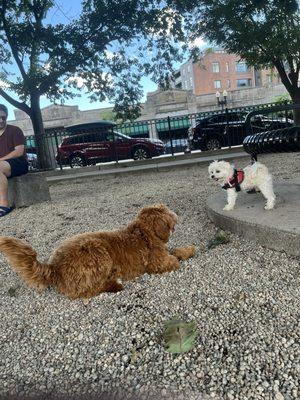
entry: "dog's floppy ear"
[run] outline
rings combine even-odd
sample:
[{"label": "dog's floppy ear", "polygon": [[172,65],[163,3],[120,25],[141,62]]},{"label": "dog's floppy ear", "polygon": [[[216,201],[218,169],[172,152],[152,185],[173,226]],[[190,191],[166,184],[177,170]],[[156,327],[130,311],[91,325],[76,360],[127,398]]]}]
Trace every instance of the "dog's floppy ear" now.
[{"label": "dog's floppy ear", "polygon": [[158,237],[165,242],[166,242],[169,240],[170,232],[170,227],[168,223],[162,219],[155,217],[157,218],[154,218],[153,226],[156,236]]},{"label": "dog's floppy ear", "polygon": [[151,228],[154,235],[164,242],[168,241],[171,231],[177,222],[177,218],[176,214],[172,213],[165,205],[161,204],[157,204],[149,207],[144,207],[139,214],[138,218],[139,222],[148,228]]}]

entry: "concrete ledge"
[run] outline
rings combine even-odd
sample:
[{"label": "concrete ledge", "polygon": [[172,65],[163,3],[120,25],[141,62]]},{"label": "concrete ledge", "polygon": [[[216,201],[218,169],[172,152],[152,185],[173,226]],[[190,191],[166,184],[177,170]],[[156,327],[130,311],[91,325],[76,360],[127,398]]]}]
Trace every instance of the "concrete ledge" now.
[{"label": "concrete ledge", "polygon": [[233,211],[222,211],[226,201],[226,193],[222,190],[208,199],[207,204],[207,212],[209,217],[217,226],[242,236],[247,239],[256,242],[265,247],[279,251],[283,251],[291,255],[300,256],[300,179],[295,179],[277,183],[273,186],[277,197],[277,203],[275,209],[270,211],[265,211],[263,208],[265,201],[261,194],[249,194],[241,193],[238,197],[236,207]]},{"label": "concrete ledge", "polygon": [[50,196],[49,187],[45,177],[41,174],[37,173],[30,173],[25,175],[9,179],[8,188],[8,193],[9,205],[17,208],[29,206],[38,203],[51,200]]},{"label": "concrete ledge", "polygon": [[249,155],[243,151],[243,146],[235,146],[235,147],[209,151],[205,151],[203,152],[199,150],[195,151],[186,154],[180,153],[173,155],[167,155],[145,160],[122,160],[117,163],[113,162],[100,163],[96,165],[92,166],[88,166],[79,168],[73,168],[65,167],[61,170],[58,168],[54,170],[46,171],[42,172],[45,176],[49,177],[53,176],[74,175],[78,173],[90,173],[94,172],[128,168],[137,168],[145,166],[154,165],[154,166],[171,162],[189,161],[191,162],[196,159],[199,159],[209,157],[214,157],[218,158],[222,155],[235,154],[239,152],[243,152],[247,156]]},{"label": "concrete ledge", "polygon": [[88,171],[81,168],[76,170],[71,174],[58,174],[54,176],[47,176],[47,181],[50,185],[55,183],[77,179],[100,178],[108,175],[116,177],[122,175],[151,172],[161,172],[171,170],[191,167],[205,163],[209,163],[215,159],[226,159],[228,160],[243,157],[250,157],[247,153],[239,151],[241,149],[235,149],[234,153],[231,148],[230,151],[215,152],[201,153],[201,156],[191,158],[189,157],[175,161],[161,162],[151,162],[144,164],[114,168],[109,168],[102,170],[92,171]]}]

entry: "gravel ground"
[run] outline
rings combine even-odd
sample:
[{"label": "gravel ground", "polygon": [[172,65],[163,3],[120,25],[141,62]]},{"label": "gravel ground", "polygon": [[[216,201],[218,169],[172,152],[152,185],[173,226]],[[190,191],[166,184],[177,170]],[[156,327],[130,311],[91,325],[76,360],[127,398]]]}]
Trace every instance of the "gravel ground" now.
[{"label": "gravel ground", "polygon": [[[194,258],[182,263],[180,270],[161,276],[144,276],[125,284],[125,290],[116,294],[103,294],[94,298],[87,307],[80,301],[70,301],[51,288],[41,293],[25,286],[0,255],[0,309],[1,320],[0,333],[0,396],[16,395],[19,399],[38,394],[38,398],[53,398],[57,395],[95,394],[107,391],[119,393],[122,399],[129,398],[133,392],[136,399],[163,398],[189,399],[284,400],[300,399],[300,277],[299,260],[282,253],[258,247],[232,234],[229,243],[207,251],[206,244],[218,230],[206,217],[205,203],[208,196],[220,189],[207,179],[207,165],[178,171],[144,174],[57,184],[51,187],[52,202],[17,210],[1,220],[1,234],[25,239],[38,251],[40,258],[47,258],[55,247],[66,238],[81,232],[111,229],[127,224],[142,206],[163,201],[180,216],[180,223],[171,241],[171,245],[197,244],[198,252]],[[164,322],[175,316],[197,323],[199,333],[195,348],[188,353],[173,356],[165,351],[161,337]],[[291,155],[269,155],[259,158],[270,167],[275,179],[289,179],[300,175],[300,153]],[[249,159],[239,159],[239,165],[246,165]]]}]

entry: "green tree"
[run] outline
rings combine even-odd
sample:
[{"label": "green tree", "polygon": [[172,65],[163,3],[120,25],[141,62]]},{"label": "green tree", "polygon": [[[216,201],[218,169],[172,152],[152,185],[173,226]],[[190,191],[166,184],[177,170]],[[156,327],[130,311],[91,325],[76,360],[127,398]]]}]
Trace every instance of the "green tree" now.
[{"label": "green tree", "polygon": [[56,6],[55,0],[0,0],[0,56],[1,62],[0,79],[3,83],[0,88],[0,95],[14,106],[26,112],[31,119],[36,139],[40,166],[46,168],[50,166],[43,139],[44,129],[40,106],[40,97],[45,96],[52,101],[71,98],[79,94],[73,92],[80,84],[90,95],[91,100],[100,100],[109,99],[116,104],[115,110],[118,118],[131,119],[137,116],[139,111],[139,104],[142,94],[140,82],[141,76],[148,74],[159,82],[161,76],[172,67],[172,62],[179,57],[177,42],[183,39],[180,16],[172,10],[162,5],[160,1],[136,0],[83,0],[82,5],[82,13],[78,18],[66,24],[59,23],[53,24],[50,16]]},{"label": "green tree", "polygon": [[[300,59],[300,26],[299,1],[294,0],[187,0],[170,0],[169,4],[176,8],[184,15],[186,22],[186,29],[189,33],[191,41],[200,35],[211,42],[221,46],[229,52],[237,54],[250,65],[258,68],[267,67],[276,68],[282,81],[294,103],[300,103],[300,88],[299,81]],[[300,112],[295,114],[296,122],[300,124]]]},{"label": "green tree", "polygon": [[290,102],[291,100],[290,95],[286,93],[286,94],[279,95],[275,97],[274,101],[275,103],[279,103]]}]

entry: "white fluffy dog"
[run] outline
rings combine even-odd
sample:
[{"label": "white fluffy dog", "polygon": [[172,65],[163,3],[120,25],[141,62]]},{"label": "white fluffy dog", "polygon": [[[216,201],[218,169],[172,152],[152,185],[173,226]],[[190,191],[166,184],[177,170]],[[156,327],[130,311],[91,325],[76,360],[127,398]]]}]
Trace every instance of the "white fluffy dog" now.
[{"label": "white fluffy dog", "polygon": [[276,197],[273,190],[272,178],[266,166],[258,162],[248,166],[245,169],[237,171],[229,162],[221,161],[215,161],[210,164],[208,169],[210,178],[220,183],[223,189],[227,190],[227,203],[223,209],[227,211],[232,210],[234,207],[239,190],[247,191],[251,190],[260,191],[267,201],[264,210],[270,210],[274,208]]}]

